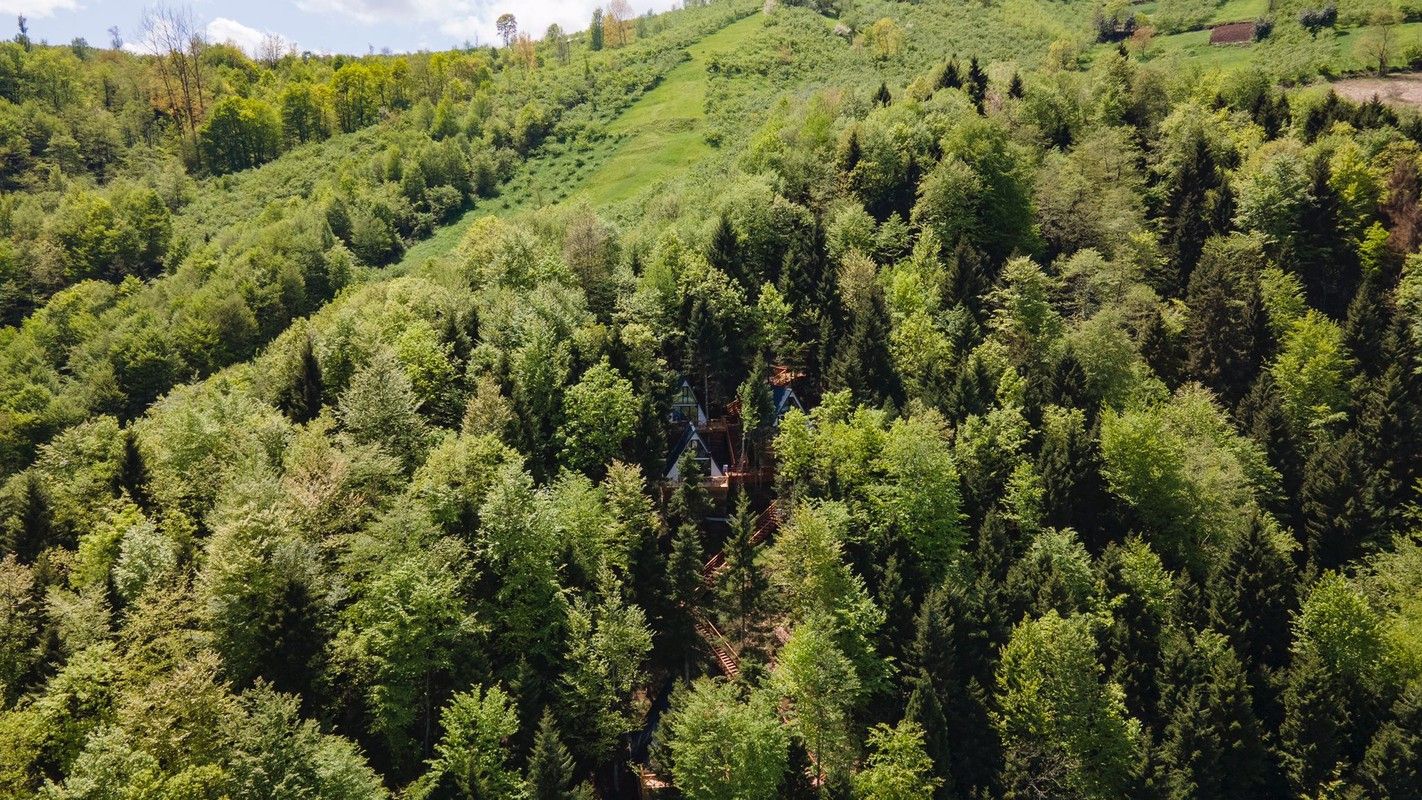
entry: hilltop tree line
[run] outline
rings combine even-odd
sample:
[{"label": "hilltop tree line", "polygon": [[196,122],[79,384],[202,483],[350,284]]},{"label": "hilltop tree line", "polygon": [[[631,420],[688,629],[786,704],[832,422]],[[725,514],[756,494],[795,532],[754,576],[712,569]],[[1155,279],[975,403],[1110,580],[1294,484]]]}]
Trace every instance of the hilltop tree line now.
[{"label": "hilltop tree line", "polygon": [[[1,340],[7,397],[0,552],[0,797],[582,797],[630,791],[630,734],[651,734],[651,767],[686,798],[1415,798],[1422,783],[1422,440],[1422,154],[1415,117],[1312,92],[1284,92],[1253,72],[1184,84],[1112,50],[1086,70],[1006,73],[949,54],[905,84],[862,78],[772,105],[713,181],[692,172],[620,218],[568,206],[474,222],[454,252],[385,279],[357,281],[338,194],[245,235],[264,243],[226,263],[204,248],[151,287],[89,282],[62,291]],[[665,422],[680,377],[739,398],[746,445],[777,469],[774,492],[787,517],[762,548],[748,494],[733,491],[726,525],[707,523],[712,500],[696,477],[664,487]],[[765,406],[770,364],[795,365],[812,408],[775,422]],[[721,677],[696,627],[711,620],[739,656],[739,677]],[[727,561],[708,587],[701,566],[716,551]]]}]

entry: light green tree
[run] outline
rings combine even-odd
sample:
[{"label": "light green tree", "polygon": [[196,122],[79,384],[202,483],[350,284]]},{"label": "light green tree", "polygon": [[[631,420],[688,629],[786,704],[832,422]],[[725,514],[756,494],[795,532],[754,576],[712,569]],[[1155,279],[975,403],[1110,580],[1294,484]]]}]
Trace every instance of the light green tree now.
[{"label": "light green tree", "polygon": [[582,379],[567,390],[564,400],[564,421],[557,434],[562,445],[561,460],[567,467],[588,472],[598,471],[618,455],[633,432],[637,421],[638,404],[630,382],[624,378],[605,359],[587,370]]},{"label": "light green tree", "polygon": [[448,774],[466,798],[512,799],[521,797],[522,780],[509,763],[510,750],[508,740],[518,731],[519,723],[517,712],[509,695],[496,685],[484,690],[477,688],[455,694],[439,717],[444,734],[435,748],[436,758],[432,769]]},{"label": "light green tree", "polygon": [[823,779],[826,774],[844,776],[852,763],[854,743],[850,726],[851,712],[860,699],[861,684],[853,663],[835,644],[832,627],[824,620],[812,619],[799,624],[779,654],[772,682],[789,703],[789,717],[797,734],[810,754],[818,778]]},{"label": "light green tree", "polygon": [[339,399],[338,414],[348,435],[358,444],[376,444],[401,461],[407,471],[411,471],[424,458],[429,428],[418,412],[418,398],[404,367],[392,352],[381,350],[352,379],[350,387]]},{"label": "light green tree", "polygon": [[743,700],[738,686],[718,680],[702,678],[677,690],[663,722],[673,779],[680,792],[691,800],[768,800],[779,796],[779,788],[788,765],[788,733],[776,715],[775,698],[762,693],[753,693],[748,700]]},{"label": "light green tree", "polygon": [[866,765],[853,779],[856,796],[867,800],[915,800],[931,797],[943,781],[934,776],[934,764],[924,749],[924,729],[917,723],[905,720],[893,727],[881,723],[870,730],[868,740],[870,752]]},{"label": "light green tree", "polygon": [[1128,796],[1138,768],[1142,743],[1139,723],[1128,715],[1120,686],[1104,681],[1104,670],[1097,658],[1092,618],[1080,615],[1063,618],[1051,610],[1042,618],[1019,623],[1003,651],[997,673],[998,707],[994,722],[1002,738],[1006,762],[1003,775],[1004,789],[1011,797],[1028,785],[1054,784],[1075,796],[1103,800]]}]

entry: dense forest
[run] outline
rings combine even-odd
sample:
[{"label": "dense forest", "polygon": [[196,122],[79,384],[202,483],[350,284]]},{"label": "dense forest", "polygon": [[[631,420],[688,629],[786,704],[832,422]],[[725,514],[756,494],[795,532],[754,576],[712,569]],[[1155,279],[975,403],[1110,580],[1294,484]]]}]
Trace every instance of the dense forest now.
[{"label": "dense forest", "polygon": [[[1167,0],[1140,12],[1076,1],[713,0],[640,17],[618,0],[577,31],[506,32],[497,46],[353,58],[206,42],[186,10],[153,11],[143,54],[113,45],[0,42],[0,799],[433,798],[948,799],[1422,798],[1422,119],[1409,107],[1345,100],[1317,81],[1342,62],[1309,55],[1226,65],[1161,50],[1133,31],[1214,13]],[[1322,10],[1278,3],[1260,56],[1393,29],[1362,2]]]}]

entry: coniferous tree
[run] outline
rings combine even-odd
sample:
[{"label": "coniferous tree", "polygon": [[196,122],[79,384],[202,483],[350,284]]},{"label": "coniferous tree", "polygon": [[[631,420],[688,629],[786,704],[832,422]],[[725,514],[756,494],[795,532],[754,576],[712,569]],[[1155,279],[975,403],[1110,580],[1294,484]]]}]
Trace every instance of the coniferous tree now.
[{"label": "coniferous tree", "polygon": [[132,426],[123,432],[123,449],[116,479],[117,489],[124,491],[133,502],[142,509],[147,510],[150,506],[150,498],[148,489],[149,475],[146,459],[139,444],[137,432]]},{"label": "coniferous tree", "polygon": [[874,97],[874,101],[877,105],[884,106],[889,106],[892,102],[893,98],[887,86],[886,82],[881,82],[880,86],[876,92]]},{"label": "coniferous tree", "polygon": [[10,484],[10,497],[5,521],[5,552],[14,554],[21,563],[30,564],[45,548],[62,543],[55,541],[53,529],[53,515],[49,495],[40,476],[31,469]]},{"label": "coniferous tree", "polygon": [[1087,375],[1074,350],[1068,350],[1057,362],[1048,382],[1051,393],[1051,402],[1064,408],[1081,409],[1086,416],[1088,425],[1094,422],[1096,414],[1094,399],[1090,394]]},{"label": "coniferous tree", "polygon": [[858,165],[862,156],[862,148],[857,127],[850,127],[846,142],[839,155],[839,171],[844,176],[848,177]]},{"label": "coniferous tree", "polygon": [[1388,720],[1373,735],[1359,769],[1359,782],[1367,797],[1379,800],[1422,800],[1422,687],[1414,685],[1406,690],[1393,705]]},{"label": "coniferous tree", "polygon": [[740,255],[738,238],[728,215],[723,213],[712,236],[707,257],[710,265],[739,281],[743,285],[748,287],[752,284],[751,276],[745,273]]},{"label": "coniferous tree", "polygon": [[738,497],[730,525],[730,535],[723,550],[725,563],[718,577],[718,596],[724,615],[733,622],[737,637],[743,642],[749,634],[752,619],[760,608],[769,585],[765,573],[755,565],[755,552],[752,538],[755,532],[756,518],[750,507],[748,495],[742,494]]},{"label": "coniferous tree", "polygon": [[1380,375],[1364,384],[1356,416],[1356,426],[1364,468],[1359,500],[1370,542],[1385,543],[1395,535],[1405,533],[1409,526],[1408,509],[1422,475],[1422,382],[1411,368],[1416,362],[1406,333],[1394,328],[1383,347],[1385,367]]},{"label": "coniferous tree", "polygon": [[934,766],[933,775],[942,781],[933,796],[945,800],[955,796],[949,786],[953,777],[950,767],[953,748],[948,720],[932,680],[925,671],[921,671],[912,682],[912,688],[905,710],[904,719],[918,724],[925,732],[924,749]]},{"label": "coniferous tree", "polygon": [[957,60],[955,56],[947,62],[941,72],[938,87],[940,89],[954,89],[962,87],[962,80]]},{"label": "coniferous tree", "polygon": [[1297,604],[1294,589],[1295,570],[1287,552],[1263,515],[1255,514],[1245,532],[1230,542],[1210,578],[1208,591],[1209,617],[1212,627],[1227,636],[1250,678],[1256,712],[1272,727],[1277,727],[1280,717],[1275,688],[1279,681],[1279,672],[1288,662],[1291,637],[1290,621]]},{"label": "coniferous tree", "polygon": [[677,529],[673,537],[671,553],[667,562],[667,570],[673,601],[688,609],[692,609],[700,592],[702,581],[702,571],[706,560],[698,528],[690,522],[683,522]]},{"label": "coniferous tree", "polygon": [[1106,545],[1107,526],[1105,512],[1110,507],[1111,501],[1102,472],[1103,465],[1096,441],[1098,434],[1096,429],[1088,431],[1075,424],[1070,424],[1062,434],[1044,437],[1042,448],[1038,455],[1037,470],[1041,482],[1043,523],[1055,527],[1069,527],[1077,531],[1088,550],[1098,554]]},{"label": "coniferous tree", "polygon": [[1141,336],[1140,345],[1141,357],[1157,376],[1171,389],[1177,388],[1182,379],[1183,363],[1184,359],[1177,339],[1166,329],[1164,315],[1159,312],[1151,315]]},{"label": "coniferous tree", "polygon": [[839,345],[829,366],[827,381],[831,390],[850,389],[856,402],[872,406],[882,405],[885,401],[903,402],[902,389],[893,367],[892,359],[888,351],[888,335],[891,327],[882,294],[876,291],[864,306],[853,314],[850,330]]},{"label": "coniferous tree", "polygon": [[1349,702],[1348,693],[1314,650],[1299,655],[1291,668],[1284,694],[1284,719],[1279,731],[1280,761],[1291,792],[1296,797],[1316,797],[1321,786],[1346,765],[1348,730],[1355,724],[1355,710]]},{"label": "coniferous tree", "polygon": [[1358,554],[1366,538],[1366,515],[1361,499],[1362,455],[1357,435],[1350,431],[1335,439],[1323,438],[1318,442],[1305,466],[1300,493],[1305,574],[1311,576],[1339,567]]},{"label": "coniferous tree", "polygon": [[1098,565],[1105,597],[1110,598],[1115,608],[1112,623],[1103,635],[1107,672],[1124,690],[1127,709],[1150,730],[1158,732],[1164,722],[1159,679],[1164,662],[1163,647],[1174,623],[1171,597],[1162,597],[1149,590],[1156,588],[1137,585],[1140,559],[1136,548],[1145,549],[1144,543],[1133,541],[1125,545],[1111,544],[1102,554]]},{"label": "coniferous tree", "polygon": [[604,32],[603,27],[604,19],[604,12],[601,6],[597,6],[592,13],[592,20],[589,29],[589,49],[593,51],[599,51],[603,49],[604,45]]},{"label": "coniferous tree", "polygon": [[988,85],[987,75],[980,66],[977,57],[973,56],[970,60],[966,84],[969,97],[978,111],[983,113]]},{"label": "coniferous tree", "polygon": [[991,286],[992,277],[984,256],[967,241],[960,240],[949,255],[949,294],[946,299],[948,305],[960,304],[969,311],[975,321],[981,324],[984,320],[984,299]]},{"label": "coniferous tree", "polygon": [[1186,332],[1188,373],[1218,393],[1230,408],[1243,397],[1266,361],[1269,339],[1267,321],[1258,284],[1252,269],[1263,260],[1257,241],[1242,237],[1214,239],[1205,244],[1191,277],[1186,301],[1190,311]]},{"label": "coniferous tree", "polygon": [[1000,755],[997,736],[988,714],[985,685],[990,685],[997,643],[990,640],[982,618],[983,612],[971,589],[950,578],[929,592],[916,615],[914,637],[905,656],[906,664],[928,682],[923,690],[936,692],[944,715],[953,721],[957,746],[949,749],[949,761],[940,768],[947,777],[944,790],[954,797],[969,797],[994,785]]},{"label": "coniferous tree", "polygon": [[558,735],[556,722],[551,712],[545,709],[540,720],[526,770],[527,795],[532,800],[572,800],[576,795],[571,789],[573,778],[573,760]]},{"label": "coniferous tree", "polygon": [[1238,659],[1220,636],[1201,633],[1192,644],[1178,637],[1176,646],[1189,651],[1176,661],[1179,671],[1167,678],[1177,690],[1168,707],[1169,716],[1161,745],[1161,763],[1164,769],[1169,799],[1180,800],[1208,797],[1223,800],[1250,800],[1259,796],[1266,785],[1268,762],[1263,742],[1263,730],[1253,712],[1249,687]]},{"label": "coniferous tree", "polygon": [[678,470],[680,479],[673,487],[666,511],[667,527],[675,531],[685,524],[690,524],[698,530],[712,510],[712,502],[708,491],[703,482],[706,476],[706,470],[689,449],[678,461]]},{"label": "coniferous tree", "polygon": [[1023,97],[1025,93],[1023,82],[1019,73],[1014,72],[1010,81],[1008,89],[1008,96],[1015,99],[1019,99]]},{"label": "coniferous tree", "polygon": [[1383,357],[1384,344],[1387,338],[1384,333],[1391,329],[1391,311],[1386,279],[1381,270],[1373,270],[1366,275],[1349,305],[1343,328],[1345,345],[1364,376],[1374,377],[1388,364]]},{"label": "coniferous tree", "polygon": [[322,406],[323,388],[320,365],[315,355],[312,337],[308,335],[303,341],[295,369],[282,401],[282,408],[292,420],[298,423],[305,423],[319,415]]},{"label": "coniferous tree", "polygon": [[1299,220],[1299,231],[1290,253],[1292,263],[1300,276],[1310,305],[1337,319],[1343,318],[1356,289],[1360,277],[1357,251],[1341,230],[1341,200],[1331,182],[1331,172],[1327,157],[1321,154],[1310,163],[1310,190],[1304,194]]},{"label": "coniferous tree", "polygon": [[1163,249],[1174,270],[1172,280],[1159,288],[1167,295],[1177,295],[1189,285],[1207,239],[1221,230],[1219,219],[1228,217],[1221,208],[1228,205],[1228,187],[1223,170],[1203,132],[1194,130],[1185,144],[1177,168],[1165,176],[1157,216],[1161,228]]},{"label": "coniferous tree", "polygon": [[673,535],[671,551],[666,561],[668,596],[668,638],[674,653],[680,653],[682,669],[689,674],[691,654],[697,641],[696,623],[703,578],[703,571],[706,560],[698,527],[690,522],[682,522]]},{"label": "coniferous tree", "polygon": [[1282,398],[1270,370],[1263,370],[1259,375],[1249,392],[1240,403],[1235,415],[1243,432],[1262,448],[1269,462],[1281,475],[1281,491],[1274,496],[1263,498],[1265,504],[1286,527],[1297,528],[1300,517],[1299,501],[1304,465],[1296,435],[1282,404]]}]

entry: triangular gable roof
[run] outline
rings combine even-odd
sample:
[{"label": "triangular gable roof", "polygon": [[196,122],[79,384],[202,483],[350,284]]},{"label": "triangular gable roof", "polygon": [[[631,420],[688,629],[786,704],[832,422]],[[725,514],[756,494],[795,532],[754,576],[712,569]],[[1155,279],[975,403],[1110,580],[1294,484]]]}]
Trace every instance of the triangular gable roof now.
[{"label": "triangular gable roof", "polygon": [[792,387],[788,386],[774,386],[772,396],[777,423],[792,407],[804,411],[804,407]]},{"label": "triangular gable roof", "polygon": [[714,457],[711,449],[693,425],[686,423],[683,435],[671,449],[664,470],[665,479],[671,481],[680,480],[680,462],[685,453],[692,449],[699,454],[698,458],[706,461],[708,476],[714,478],[724,477],[724,470]]},{"label": "triangular gable roof", "polygon": [[688,379],[683,377],[672,400],[672,416],[674,421],[683,421],[692,423],[699,426],[706,424],[708,418],[701,403]]}]

